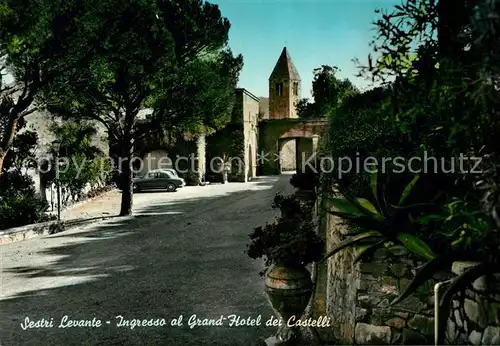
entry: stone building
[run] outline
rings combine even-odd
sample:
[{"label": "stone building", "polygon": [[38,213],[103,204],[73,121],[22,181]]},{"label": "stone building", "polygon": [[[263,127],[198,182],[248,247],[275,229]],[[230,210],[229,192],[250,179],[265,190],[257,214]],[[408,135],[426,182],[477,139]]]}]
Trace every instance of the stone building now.
[{"label": "stone building", "polygon": [[[266,159],[261,161],[260,170],[261,174],[279,174],[284,171],[301,171],[303,165],[311,155],[317,151],[318,140],[325,132],[327,125],[327,119],[299,119],[296,108],[297,104],[301,98],[301,79],[286,47],[284,47],[269,78],[269,96],[261,102],[261,113],[264,115],[259,123],[259,153],[266,155]],[[267,113],[264,109],[268,105]]]},{"label": "stone building", "polygon": [[[193,135],[185,134],[184,139],[177,140],[174,144],[163,138],[148,137],[146,142],[136,141],[136,157],[142,158],[142,166],[137,174],[141,175],[152,169],[163,168],[181,168],[181,174],[189,170],[202,179],[216,181],[222,179],[222,157],[229,161],[231,169],[228,176],[229,181],[247,182],[260,174],[278,174],[284,171],[297,169],[301,161],[300,154],[315,152],[318,134],[322,135],[326,126],[326,120],[299,120],[296,110],[296,104],[301,98],[301,79],[286,47],[284,47],[268,80],[269,93],[268,97],[257,97],[245,88],[235,88],[235,102],[231,121],[225,128],[210,135]],[[54,120],[47,114],[37,112],[27,118],[29,128],[36,129],[39,135],[40,143],[39,155],[46,155],[54,138],[49,127]],[[97,144],[105,153],[110,152],[105,129],[100,124],[96,124],[98,128]],[[140,112],[138,119],[144,119],[152,110],[146,109]],[[39,186],[38,175],[33,171],[33,177]]]},{"label": "stone building", "polygon": [[257,173],[257,159],[259,108],[259,98],[244,88],[239,88],[235,90],[235,103],[231,122],[223,129],[212,135],[207,137],[206,142],[206,169],[209,174],[209,178],[213,180],[217,180],[217,175],[222,176],[220,173],[222,160],[220,159],[224,159],[230,163],[229,181],[235,181],[246,182],[256,177]]},{"label": "stone building", "polygon": [[284,47],[280,56],[269,78],[269,119],[277,119],[298,118],[296,109],[296,105],[300,99],[301,91],[301,79],[291,59],[286,47]]},{"label": "stone building", "polygon": [[223,159],[227,162],[230,169],[228,176],[228,181],[246,182],[260,174],[279,174],[284,171],[294,171],[299,169],[306,158],[317,151],[318,139],[324,134],[327,124],[326,119],[311,119],[307,120],[299,119],[296,109],[296,105],[301,97],[301,79],[286,47],[284,47],[268,80],[269,96],[258,98],[245,88],[239,88],[235,90],[236,96],[232,119],[230,123],[222,130],[205,138],[200,142],[195,150],[200,161],[206,159],[206,176],[207,180],[217,181],[222,179]]},{"label": "stone building", "polygon": [[[258,174],[279,174],[284,171],[295,171],[302,161],[301,154],[309,155],[316,150],[317,137],[326,127],[326,120],[320,120],[312,121],[299,119],[296,109],[296,105],[301,97],[301,79],[286,47],[284,47],[268,80],[269,96],[258,98],[244,88],[236,89],[236,101],[234,109],[232,122],[221,131],[207,138],[207,172],[217,171],[221,167],[212,165],[214,158],[227,154],[231,160],[229,181],[248,181]],[[210,179],[215,175],[209,173]]]}]

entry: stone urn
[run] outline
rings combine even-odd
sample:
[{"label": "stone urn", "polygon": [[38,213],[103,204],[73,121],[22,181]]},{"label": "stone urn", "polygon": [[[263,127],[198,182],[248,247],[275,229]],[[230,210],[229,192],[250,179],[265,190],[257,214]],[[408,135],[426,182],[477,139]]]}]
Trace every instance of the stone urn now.
[{"label": "stone urn", "polygon": [[268,297],[270,304],[281,319],[281,323],[276,335],[265,340],[267,345],[298,345],[302,336],[298,327],[287,327],[289,320],[292,324],[300,319],[308,304],[313,291],[313,283],[311,279],[311,275],[307,269],[301,265],[291,264],[293,265],[272,265],[266,273],[265,282],[265,291]]},{"label": "stone urn", "polygon": [[296,198],[304,202],[314,201],[316,197],[315,191],[314,190],[310,190],[298,189],[295,193]]},{"label": "stone urn", "polygon": [[223,184],[227,184],[228,182],[228,177],[229,173],[231,170],[231,164],[229,163],[224,163],[223,165],[223,169],[222,173],[223,177]]}]

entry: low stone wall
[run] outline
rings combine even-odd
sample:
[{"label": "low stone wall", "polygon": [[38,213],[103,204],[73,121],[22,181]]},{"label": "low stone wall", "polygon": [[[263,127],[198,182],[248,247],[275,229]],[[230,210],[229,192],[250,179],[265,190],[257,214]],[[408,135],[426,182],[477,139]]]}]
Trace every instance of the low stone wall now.
[{"label": "low stone wall", "polygon": [[50,221],[41,223],[23,226],[0,231],[0,245],[32,238],[43,235],[51,234],[52,230],[58,229],[58,221]]},{"label": "low stone wall", "polygon": [[[325,311],[315,314],[325,314],[332,319],[332,331],[334,339],[326,341],[342,344],[407,344],[418,345],[434,343],[434,296],[433,291],[434,283],[446,279],[446,277],[440,277],[421,288],[414,294],[395,306],[389,307],[389,303],[401,293],[411,281],[419,264],[412,260],[403,247],[396,247],[378,250],[368,262],[354,264],[356,249],[346,249],[329,258],[324,274],[319,274],[317,282],[326,281]],[[321,213],[320,218],[327,245],[328,252],[337,244],[346,238],[348,229],[341,219],[327,213]]]},{"label": "low stone wall", "polygon": [[[476,280],[469,289],[463,293],[456,296],[452,303],[452,310],[447,324],[446,337],[446,343],[450,344],[475,345],[500,345],[500,276],[493,277],[483,277]],[[453,269],[455,274],[460,275],[464,270],[474,264],[472,263],[455,263]]]},{"label": "low stone wall", "polygon": [[437,281],[428,283],[399,304],[389,307],[390,302],[400,295],[413,279],[417,263],[410,259],[405,249],[401,247],[394,247],[386,249],[382,249],[376,252],[371,262],[361,263],[359,267],[360,275],[359,285],[357,286],[355,344],[398,344],[413,345],[434,344],[434,307],[433,286]]},{"label": "low stone wall", "polygon": [[10,243],[30,239],[36,237],[55,234],[61,232],[86,225],[103,220],[109,219],[116,216],[102,216],[104,217],[88,218],[82,218],[58,222],[57,220],[23,226],[0,231],[0,245],[2,245]]},{"label": "low stone wall", "polygon": [[[455,275],[459,275],[465,268],[470,267],[471,263],[454,263],[453,273],[437,275],[419,288],[417,292],[395,306],[388,305],[407,288],[422,263],[416,262],[401,245],[388,248],[379,249],[368,261],[355,264],[356,250],[351,248],[344,249],[316,267],[316,288],[312,316],[325,315],[331,319],[332,327],[328,330],[317,330],[326,344],[396,344],[415,345],[434,344],[434,285],[441,281],[446,288],[445,282]],[[463,294],[455,297],[446,326],[446,344],[489,345],[500,345],[500,276],[479,279]],[[321,192],[316,204],[323,206],[317,209],[318,231],[326,240],[327,254],[337,244],[347,238],[350,231],[343,220],[326,212],[328,206],[321,202]]]}]

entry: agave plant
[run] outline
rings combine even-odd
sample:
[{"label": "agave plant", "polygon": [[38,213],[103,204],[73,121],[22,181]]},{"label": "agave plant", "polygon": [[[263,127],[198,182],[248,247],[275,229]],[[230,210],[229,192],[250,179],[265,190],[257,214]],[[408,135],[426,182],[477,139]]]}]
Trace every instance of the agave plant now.
[{"label": "agave plant", "polygon": [[[433,278],[439,272],[449,270],[455,261],[472,261],[477,263],[452,280],[438,303],[439,329],[438,344],[444,344],[444,332],[450,309],[451,302],[454,296],[465,289],[478,278],[500,272],[500,233],[488,215],[460,200],[455,200],[445,205],[441,214],[427,214],[412,218],[411,210],[427,204],[404,205],[419,178],[417,175],[404,189],[397,205],[391,205],[386,202],[383,191],[379,191],[378,176],[375,172],[372,176],[372,189],[377,206],[365,199],[352,197],[342,192],[343,198],[331,198],[327,200],[336,210],[328,210],[328,212],[359,226],[366,231],[355,235],[337,245],[322,261],[348,247],[356,247],[359,252],[354,262],[357,262],[378,248],[389,242],[401,244],[408,250],[427,262],[417,272],[414,278],[402,293],[390,305],[397,304],[412,294],[422,285]],[[446,251],[437,254],[422,240],[413,234],[405,231],[405,225],[415,230],[430,222],[437,222],[436,231],[445,236],[449,245]]]},{"label": "agave plant", "polygon": [[358,254],[355,261],[361,260],[389,242],[401,244],[410,251],[425,260],[432,260],[437,256],[428,245],[421,239],[404,229],[412,223],[411,211],[428,204],[404,205],[407,199],[418,180],[418,174],[405,188],[396,205],[388,204],[384,189],[380,189],[379,177],[376,171],[372,175],[371,184],[376,206],[366,199],[362,198],[355,198],[340,190],[342,198],[329,198],[325,201],[336,210],[327,210],[328,213],[338,216],[362,228],[365,232],[357,234],[337,245],[324,259],[325,260],[343,249],[350,247],[358,247]]}]

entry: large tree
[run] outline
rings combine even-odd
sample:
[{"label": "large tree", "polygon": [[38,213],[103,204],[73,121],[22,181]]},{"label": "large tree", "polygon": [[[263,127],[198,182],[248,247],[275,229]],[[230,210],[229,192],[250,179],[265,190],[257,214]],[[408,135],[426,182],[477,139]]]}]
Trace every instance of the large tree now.
[{"label": "large tree", "polygon": [[[232,92],[242,65],[242,56],[235,58],[226,47],[229,23],[221,14],[217,6],[199,1],[169,1],[157,2],[150,0],[137,1],[127,0],[114,0],[114,6],[104,5],[96,1],[92,6],[92,17],[84,18],[90,23],[108,21],[108,31],[102,39],[105,51],[93,58],[87,66],[81,66],[59,76],[57,86],[50,89],[46,94],[53,109],[72,117],[92,118],[102,123],[107,129],[111,145],[117,145],[120,149],[119,168],[121,175],[122,201],[120,215],[129,215],[132,211],[132,174],[131,161],[134,150],[134,141],[153,132],[173,131],[194,133],[218,129],[230,120],[230,110],[232,106]],[[155,110],[152,115],[140,121],[138,116],[140,109],[151,105]]]},{"label": "large tree", "polygon": [[342,103],[345,99],[359,92],[356,87],[347,79],[341,79],[337,76],[338,68],[327,65],[323,65],[319,68],[313,70],[314,77],[312,85],[312,95],[314,99],[314,103],[310,103],[307,99],[300,100],[296,107],[300,118],[315,118],[324,117],[333,113]]},{"label": "large tree", "polygon": [[[80,1],[64,0],[44,1],[28,1],[0,0],[0,167],[0,175],[5,157],[12,146],[17,133],[20,129],[23,118],[37,110],[43,105],[39,98],[41,91],[51,85],[60,74],[86,63],[101,50],[101,38],[108,29],[108,21],[94,22],[93,26],[79,25],[77,19],[90,10]],[[91,17],[91,13],[85,15]]]}]

